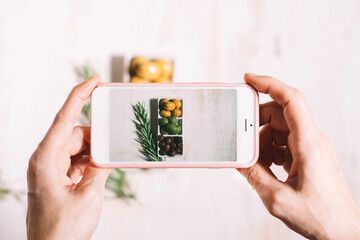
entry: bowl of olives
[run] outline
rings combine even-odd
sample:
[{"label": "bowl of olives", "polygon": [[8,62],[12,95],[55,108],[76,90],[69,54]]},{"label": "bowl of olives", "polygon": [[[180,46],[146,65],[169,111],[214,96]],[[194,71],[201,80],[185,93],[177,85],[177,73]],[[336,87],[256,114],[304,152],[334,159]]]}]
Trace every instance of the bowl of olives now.
[{"label": "bowl of olives", "polygon": [[[159,98],[158,101],[158,156],[166,156],[173,157],[177,155],[183,155],[183,99],[179,98]],[[170,144],[166,144],[167,141]]]},{"label": "bowl of olives", "polygon": [[159,135],[158,138],[158,156],[162,157],[166,156],[170,157],[174,157],[177,155],[183,155],[183,138],[181,137],[166,137],[163,135]]}]

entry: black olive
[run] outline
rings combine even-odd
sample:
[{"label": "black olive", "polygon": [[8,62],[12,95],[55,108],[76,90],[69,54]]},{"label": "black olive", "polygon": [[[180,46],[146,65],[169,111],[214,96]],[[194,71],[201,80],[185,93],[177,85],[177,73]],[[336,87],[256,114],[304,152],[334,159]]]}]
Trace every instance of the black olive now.
[{"label": "black olive", "polygon": [[163,141],[164,140],[164,136],[162,135],[161,134],[158,138],[159,141]]},{"label": "black olive", "polygon": [[168,155],[173,157],[174,156],[176,155],[177,151],[175,150],[173,150],[169,152],[168,151]]},{"label": "black olive", "polygon": [[166,142],[162,141],[160,142],[159,143],[159,147],[162,148],[164,147],[165,143]]},{"label": "black olive", "polygon": [[163,150],[166,152],[170,150],[170,146],[171,145],[167,144],[165,146],[164,144]]}]

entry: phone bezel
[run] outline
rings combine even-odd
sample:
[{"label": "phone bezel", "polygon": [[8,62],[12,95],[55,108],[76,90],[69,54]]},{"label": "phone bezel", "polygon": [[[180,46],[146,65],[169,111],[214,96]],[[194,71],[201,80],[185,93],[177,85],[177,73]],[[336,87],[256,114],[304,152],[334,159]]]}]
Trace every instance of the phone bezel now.
[{"label": "phone bezel", "polygon": [[[109,129],[103,124],[99,124],[104,128],[100,130],[96,130],[92,127],[91,130],[91,161],[95,166],[105,168],[244,168],[252,166],[257,161],[259,154],[259,106],[258,93],[250,85],[243,83],[167,83],[163,84],[147,83],[100,83],[90,96],[91,100],[91,120],[90,118],[91,126],[94,126],[93,107],[93,94],[98,88],[105,87],[129,87],[133,88],[142,87],[150,88],[161,87],[159,88],[168,87],[205,88],[248,88],[253,95],[254,100],[253,117],[247,117],[252,124],[253,131],[253,146],[254,152],[250,154],[253,155],[251,161],[245,163],[241,163],[237,161],[233,162],[216,161],[206,162],[190,162],[188,161],[183,163],[177,162],[149,162],[145,161],[133,162],[126,162],[120,161],[116,162],[108,160],[109,161],[95,161],[97,157],[102,159],[106,158],[109,159],[109,149],[104,147],[102,148],[94,147],[99,145],[108,146],[109,142],[105,142],[109,140]],[[241,130],[242,123],[239,123],[243,119],[238,118],[237,128],[237,132]],[[109,114],[102,114],[101,117],[97,116],[96,118],[100,117],[104,122],[109,122],[104,118],[109,117]],[[102,134],[101,139],[92,138],[94,135],[98,136]],[[240,103],[245,102],[240,100],[238,96],[238,108]],[[237,146],[237,157],[240,149]],[[106,106],[106,102],[102,104]],[[103,108],[102,111],[107,112]]]}]

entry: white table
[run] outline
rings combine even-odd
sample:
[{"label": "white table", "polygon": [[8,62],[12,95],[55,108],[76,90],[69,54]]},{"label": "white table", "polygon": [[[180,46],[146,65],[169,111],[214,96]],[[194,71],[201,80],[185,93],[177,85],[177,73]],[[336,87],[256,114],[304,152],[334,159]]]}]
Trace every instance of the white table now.
[{"label": "white table", "polygon": [[[118,56],[149,55],[169,55],[175,59],[175,80],[181,82],[206,81],[239,82],[246,71],[272,75],[303,91],[316,123],[320,130],[328,136],[334,147],[352,192],[360,204],[360,181],[359,120],[360,57],[359,0],[337,1],[214,1],[90,1],[0,1],[0,168],[5,179],[20,189],[26,189],[26,171],[28,159],[44,135],[71,88],[77,83],[76,67],[89,61],[99,72],[105,81],[111,80],[111,59]],[[277,220],[269,215],[255,193],[236,170],[198,170],[166,169],[145,171],[133,170],[128,173],[131,184],[137,195],[137,200],[127,202],[115,199],[105,201],[102,217],[93,239],[302,239]],[[0,223],[0,239],[25,239],[25,227],[26,204],[9,199],[0,202]],[[262,102],[269,99],[261,97]]]}]

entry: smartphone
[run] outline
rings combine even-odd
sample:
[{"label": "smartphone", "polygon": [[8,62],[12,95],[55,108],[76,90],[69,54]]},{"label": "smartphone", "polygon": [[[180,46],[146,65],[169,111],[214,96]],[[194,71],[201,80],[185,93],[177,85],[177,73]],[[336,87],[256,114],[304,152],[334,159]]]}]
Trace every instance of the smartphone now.
[{"label": "smartphone", "polygon": [[249,85],[242,83],[166,83],[162,84],[148,83],[101,83],[93,92],[91,96],[91,156],[93,164],[99,167],[112,168],[243,168],[252,166],[258,160],[259,148],[259,114],[258,93]]}]

